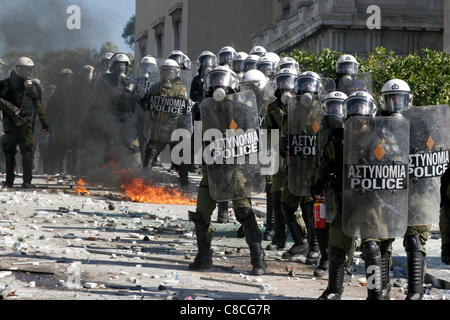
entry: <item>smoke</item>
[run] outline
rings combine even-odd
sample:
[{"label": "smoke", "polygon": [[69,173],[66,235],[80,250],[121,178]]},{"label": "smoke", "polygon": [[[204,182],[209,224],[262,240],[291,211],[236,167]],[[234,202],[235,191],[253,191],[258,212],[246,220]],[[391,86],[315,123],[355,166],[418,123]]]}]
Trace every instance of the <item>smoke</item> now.
[{"label": "smoke", "polygon": [[[129,2],[122,2],[101,0],[3,0],[0,16],[0,56],[11,50],[22,52],[35,52],[39,54],[67,49],[72,50],[81,47],[99,50],[101,44],[114,39],[120,38],[122,30],[129,17],[124,17],[119,14],[120,10],[131,10],[135,7],[130,7]],[[73,13],[67,13],[67,8],[72,5],[76,5],[80,8],[81,16],[80,29],[68,29],[67,21]]]}]

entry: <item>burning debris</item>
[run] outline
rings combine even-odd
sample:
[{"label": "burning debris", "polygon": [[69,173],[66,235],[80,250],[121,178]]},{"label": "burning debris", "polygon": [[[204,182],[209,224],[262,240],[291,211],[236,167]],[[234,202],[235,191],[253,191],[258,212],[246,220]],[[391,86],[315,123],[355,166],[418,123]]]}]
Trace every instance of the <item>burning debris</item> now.
[{"label": "burning debris", "polygon": [[86,185],[86,181],[83,179],[79,179],[76,183],[76,188],[75,186],[74,190],[76,194],[86,195],[90,195],[90,193],[84,186]]}]

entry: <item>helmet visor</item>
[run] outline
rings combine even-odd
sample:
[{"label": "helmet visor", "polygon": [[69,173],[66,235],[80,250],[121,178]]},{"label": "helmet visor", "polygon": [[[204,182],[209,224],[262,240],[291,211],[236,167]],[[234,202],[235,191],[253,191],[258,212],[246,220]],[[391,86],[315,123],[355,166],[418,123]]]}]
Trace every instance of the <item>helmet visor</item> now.
[{"label": "helmet visor", "polygon": [[296,76],[291,74],[288,74],[284,75],[280,75],[276,76],[275,81],[276,88],[282,90],[286,91],[289,90],[294,90],[294,84]]},{"label": "helmet visor", "polygon": [[300,71],[299,68],[298,64],[297,64],[293,62],[286,62],[288,63],[280,64],[277,68],[277,70],[288,69],[290,69],[296,71],[298,73]]},{"label": "helmet visor", "polygon": [[217,64],[217,59],[215,56],[211,56],[205,55],[200,58],[199,61],[198,61],[201,66],[206,67],[212,67],[214,68]]},{"label": "helmet visor", "polygon": [[324,106],[326,114],[331,115],[343,115],[343,100],[337,99],[330,99],[324,102]]},{"label": "helmet visor", "polygon": [[172,54],[174,55],[169,55],[167,59],[171,59],[177,62],[183,70],[190,70],[191,66],[191,62],[190,61],[185,55],[179,54]]},{"label": "helmet visor", "polygon": [[376,108],[375,102],[371,100],[364,97],[354,97],[356,98],[349,99],[345,102],[343,106],[343,110],[346,112],[345,116],[356,115],[367,115],[371,116],[375,114]]},{"label": "helmet visor", "polygon": [[242,70],[243,72],[247,72],[247,71],[256,69],[256,62],[258,61],[250,60],[244,60],[244,61],[242,65]]},{"label": "helmet visor", "polygon": [[303,93],[304,92],[315,93],[319,93],[320,91],[321,86],[321,82],[317,79],[310,77],[301,77],[296,80],[295,87],[295,91]]},{"label": "helmet visor", "polygon": [[173,66],[164,66],[159,69],[161,69],[160,74],[161,72],[161,78],[164,80],[171,81],[173,80],[180,75],[180,68]]},{"label": "helmet visor", "polygon": [[144,62],[139,65],[139,77],[147,76],[152,73],[155,72],[156,65],[148,62]]},{"label": "helmet visor", "polygon": [[18,75],[26,80],[30,80],[31,79],[34,77],[34,67],[26,66],[19,66],[17,67],[18,71]]},{"label": "helmet visor", "polygon": [[358,72],[358,64],[354,62],[342,62],[337,65],[337,73],[344,74],[357,74]]},{"label": "helmet visor", "polygon": [[396,92],[394,93],[384,93],[380,96],[382,96],[383,105],[382,103],[382,109],[390,112],[391,113],[395,113],[400,112],[403,110],[409,109],[412,103],[412,95],[408,93],[404,92],[405,93]]},{"label": "helmet visor", "polygon": [[265,74],[265,75],[270,77],[271,76],[273,75],[275,71],[274,68],[274,64],[270,62],[262,62],[257,64],[256,65],[256,69],[260,71]]},{"label": "helmet visor", "polygon": [[231,60],[233,60],[234,56],[234,53],[230,51],[226,51],[218,54],[219,58],[219,63],[222,65],[228,61]]},{"label": "helmet visor", "polygon": [[225,87],[235,88],[236,83],[236,79],[234,78],[230,72],[222,71],[215,71],[208,74],[206,82],[207,88],[211,88],[211,87],[215,89],[220,87],[224,88]]}]

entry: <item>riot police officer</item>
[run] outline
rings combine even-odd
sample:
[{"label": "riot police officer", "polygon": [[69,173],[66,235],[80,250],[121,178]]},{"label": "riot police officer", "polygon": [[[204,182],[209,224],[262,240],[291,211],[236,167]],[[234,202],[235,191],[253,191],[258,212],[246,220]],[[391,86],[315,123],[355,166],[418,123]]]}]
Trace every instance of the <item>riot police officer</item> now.
[{"label": "riot police officer", "polygon": [[114,117],[117,122],[119,135],[114,142],[118,146],[123,146],[129,150],[130,154],[130,159],[136,167],[140,164],[140,158],[139,149],[136,142],[137,138],[137,122],[136,105],[141,98],[137,90],[137,82],[129,73],[130,60],[127,54],[119,52],[113,55],[111,59],[111,64],[110,73],[104,74],[94,85],[93,89],[99,104],[103,106],[105,111],[109,111]]},{"label": "riot police officer", "polygon": [[105,51],[107,52],[102,53],[99,59],[99,61],[100,65],[95,69],[95,72],[93,84],[94,85],[97,80],[102,76],[111,72],[110,69],[112,64],[111,59],[114,55],[114,53],[110,51]]},{"label": "riot police officer", "polygon": [[83,113],[77,102],[79,92],[75,92],[74,87],[74,75],[71,69],[63,68],[58,73],[58,84],[56,89],[49,101],[47,107],[47,114],[50,126],[54,129],[53,134],[49,137],[47,149],[46,147],[49,174],[60,173],[74,174],[75,166],[75,161],[73,149],[77,147],[75,141],[77,138],[76,130],[80,124],[76,119]]},{"label": "riot police officer", "polygon": [[5,133],[2,142],[3,151],[5,152],[6,176],[5,187],[13,187],[15,176],[14,169],[16,165],[15,155],[17,146],[19,146],[22,158],[23,174],[23,188],[36,187],[31,184],[32,178],[33,155],[34,135],[34,126],[36,117],[38,117],[46,134],[50,133],[49,132],[48,120],[45,112],[45,108],[41,100],[41,91],[37,84],[32,82],[34,67],[33,61],[27,57],[20,57],[15,62],[14,68],[10,75],[7,79],[0,81],[0,107],[3,112],[3,122]]},{"label": "riot police officer", "polygon": [[232,60],[231,64],[231,68],[233,72],[235,72],[238,77],[239,81],[240,81],[244,72],[241,70],[243,70],[242,67],[244,61],[248,56],[248,54],[244,52],[239,52],[235,55],[237,56]]},{"label": "riot police officer", "polygon": [[235,58],[237,54],[236,50],[232,47],[230,46],[226,46],[222,48],[217,55],[218,59],[218,63],[220,67],[221,66],[228,65],[230,68],[232,62]]},{"label": "riot police officer", "polygon": [[[288,107],[288,120],[284,126],[285,136],[280,145],[280,152],[282,157],[288,157],[288,164],[287,181],[283,189],[281,200],[281,208],[285,219],[294,242],[293,247],[283,254],[283,257],[290,258],[306,253],[306,264],[316,264],[319,260],[320,253],[315,234],[312,229],[312,217],[314,209],[314,200],[310,195],[309,189],[304,189],[310,179],[310,175],[314,159],[315,141],[314,124],[321,118],[320,98],[323,88],[320,76],[314,72],[307,71],[302,73],[295,81],[295,96],[290,101]],[[298,145],[291,137],[306,141],[299,153],[295,152]],[[302,216],[298,217],[297,209],[301,208]],[[303,222],[304,227],[300,229],[298,220]],[[308,153],[302,152],[309,149]]]},{"label": "riot police officer", "polygon": [[[240,90],[242,92],[246,90],[250,90],[254,92],[256,96],[260,127],[262,127],[267,114],[267,110],[270,104],[276,99],[274,95],[274,87],[272,82],[267,80],[266,74],[259,70],[250,70],[245,72],[239,84]],[[273,175],[265,175],[265,180],[266,188],[265,186],[266,200],[266,228],[263,236],[263,240],[269,241],[273,240],[274,232],[274,215],[272,197],[271,188],[273,179]]]},{"label": "riot police officer", "polygon": [[[323,149],[330,133],[334,128],[343,126],[343,113],[342,106],[344,101],[348,98],[345,93],[338,91],[333,91],[325,96],[321,104],[323,116],[320,120],[320,127],[317,133],[316,144],[316,150],[313,171],[313,177],[316,175],[317,167],[322,156]],[[317,228],[314,226],[313,231],[316,235],[320,253],[320,259],[317,267],[314,271],[314,275],[318,277],[322,277],[328,274],[328,249],[329,227],[334,215],[334,201],[335,199],[332,186],[336,183],[333,175],[329,178],[329,183],[325,186],[326,222],[325,228]],[[312,193],[311,196],[315,198],[314,191],[315,178],[313,178],[311,186]]]},{"label": "riot police officer", "polygon": [[366,73],[362,74],[358,73],[359,64],[354,56],[347,54],[343,54],[338,60],[336,64],[336,76],[337,74],[336,86],[339,91],[343,92],[348,95],[354,92],[359,91],[368,91],[367,89],[372,87],[371,73]]},{"label": "riot police officer", "polygon": [[[282,133],[286,119],[287,105],[290,99],[294,94],[294,83],[299,74],[292,69],[287,68],[278,71],[274,78],[276,101],[269,105],[265,119],[262,128],[267,130],[268,138],[268,142],[275,144],[276,142],[272,141],[271,130],[277,130]],[[287,237],[285,220],[281,208],[281,199],[283,187],[286,182],[286,164],[285,159],[280,157],[280,164],[279,169],[273,177],[270,192],[272,196],[273,216],[267,216],[267,225],[273,225],[273,234],[271,243],[267,245],[266,250],[277,250],[285,248]],[[283,137],[280,135],[279,140]]]},{"label": "riot police officer", "polygon": [[[143,164],[143,168],[153,167],[154,161],[165,148],[168,144],[172,150],[174,144],[171,139],[172,132],[176,129],[181,128],[191,130],[192,124],[191,106],[186,86],[180,77],[181,71],[180,65],[174,60],[170,59],[166,59],[160,67],[160,72],[161,80],[150,87],[146,94],[140,101],[141,106],[144,111],[149,111],[152,124],[152,128],[149,140],[145,149],[145,156]],[[173,165],[179,172],[181,187],[186,189],[189,184],[187,163],[182,163]],[[183,107],[179,108],[174,108],[168,104],[173,103]]]},{"label": "riot police officer", "polygon": [[[389,249],[394,238],[406,230],[407,200],[407,156],[409,143],[404,143],[405,136],[409,135],[409,123],[402,118],[375,117],[377,105],[372,96],[365,92],[358,91],[350,95],[345,101],[343,107],[345,122],[344,128],[333,129],[323,150],[323,156],[318,168],[314,192],[317,199],[323,196],[324,185],[331,173],[335,173],[337,182],[335,193],[336,199],[335,216],[330,226],[329,237],[329,276],[328,287],[318,299],[323,300],[339,300],[343,292],[344,270],[346,257],[350,252],[354,237],[361,237],[361,248],[366,270],[368,299],[389,299]],[[384,187],[373,188],[377,177],[365,172],[349,182],[354,176],[351,172],[357,166],[380,167],[384,164],[391,165],[395,162],[399,167],[398,183],[389,190]],[[398,129],[393,133],[388,130],[391,126]],[[374,183],[367,186],[368,180]],[[396,220],[389,222],[389,217]],[[366,182],[362,188],[361,181]],[[382,179],[376,182],[383,183]],[[391,203],[396,203],[397,207]]]},{"label": "riot police officer", "polygon": [[[237,167],[233,164],[223,163],[219,165],[214,162],[208,165],[203,165],[203,176],[198,191],[196,212],[189,211],[189,217],[194,223],[197,237],[198,253],[193,263],[189,265],[189,269],[196,270],[211,268],[213,264],[212,258],[213,252],[211,248],[212,236],[211,217],[217,201],[232,201],[236,219],[243,227],[250,250],[252,274],[259,275],[265,273],[266,265],[264,258],[264,253],[261,246],[261,232],[257,225],[255,215],[251,206],[251,189],[252,183],[246,179],[241,167]],[[229,128],[231,123],[233,128],[245,128],[249,125],[257,130],[257,121],[256,100],[253,92],[248,92],[235,94],[237,85],[237,75],[227,66],[219,66],[209,73],[206,80],[208,98],[203,101],[201,107],[201,114],[204,130],[215,127],[222,132]],[[250,116],[246,114],[251,107],[253,111]],[[212,146],[208,144],[207,151]],[[248,165],[244,164],[244,168]]]},{"label": "riot police officer", "polygon": [[[440,122],[448,122],[448,106],[413,107],[413,92],[405,81],[398,79],[393,79],[388,81],[383,85],[380,96],[381,114],[388,116],[403,116],[407,118],[411,125],[410,140],[410,183],[408,207],[408,225],[403,242],[407,254],[408,282],[408,291],[407,300],[421,300],[423,296],[423,280],[426,272],[425,261],[426,251],[425,246],[431,230],[431,223],[438,223],[440,179],[439,175],[425,177],[420,174],[422,167],[416,160],[418,154],[427,154],[431,152],[439,152],[439,150],[446,150],[449,139],[447,127],[438,126]],[[431,136],[434,142],[432,148],[426,145]],[[446,164],[441,163],[436,165],[436,169]]]}]

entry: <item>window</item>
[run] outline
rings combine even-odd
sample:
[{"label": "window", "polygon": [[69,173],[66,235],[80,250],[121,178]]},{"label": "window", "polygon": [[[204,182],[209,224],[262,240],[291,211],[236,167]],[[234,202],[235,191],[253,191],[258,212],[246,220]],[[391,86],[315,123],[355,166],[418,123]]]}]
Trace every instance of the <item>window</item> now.
[{"label": "window", "polygon": [[179,2],[181,3],[177,3],[170,8],[168,13],[172,18],[172,50],[180,50],[181,46],[181,39],[182,17],[182,11],[183,3]]},{"label": "window", "polygon": [[151,28],[154,29],[155,35],[155,57],[160,58],[161,58],[163,54],[164,36],[164,17],[161,17],[155,21],[151,24]]},{"label": "window", "polygon": [[291,0],[283,0],[281,4],[281,14],[282,16],[286,16],[290,14],[291,12]]}]

